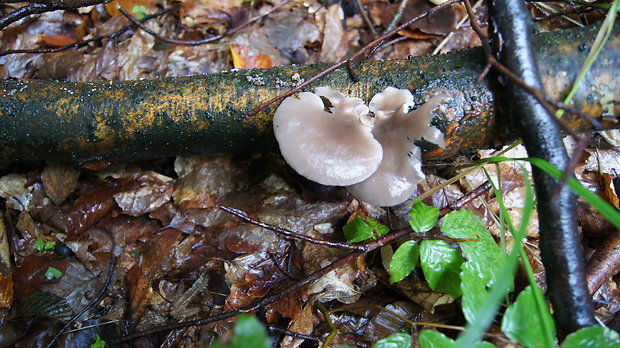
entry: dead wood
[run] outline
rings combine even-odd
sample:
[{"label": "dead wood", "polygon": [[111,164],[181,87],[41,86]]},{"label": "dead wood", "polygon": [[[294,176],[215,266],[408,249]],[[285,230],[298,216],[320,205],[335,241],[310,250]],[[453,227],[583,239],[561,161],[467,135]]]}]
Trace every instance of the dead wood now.
[{"label": "dead wood", "polygon": [[[79,164],[102,160],[106,162],[131,161],[168,155],[263,151],[276,148],[271,126],[271,118],[277,105],[271,105],[252,117],[246,116],[253,108],[326,69],[326,64],[235,71],[198,76],[135,81],[78,83],[53,81],[26,81],[4,80],[0,92],[0,160],[45,160],[69,161]],[[359,81],[352,81],[346,69],[338,69],[309,87],[328,85],[345,93],[369,100],[372,95],[389,86],[411,89],[417,102],[421,103],[432,95],[442,93],[448,95],[444,109],[436,112],[434,124],[446,134],[448,148],[431,150],[426,157],[446,157],[479,149],[499,146],[512,136],[503,108],[495,101],[503,92],[503,86],[488,78],[478,83],[476,79],[487,63],[481,49],[470,49],[444,55],[398,60],[360,63],[353,66]],[[537,36],[534,43],[546,91],[549,97],[560,99],[567,93],[579,70],[597,30],[597,26],[542,34]],[[620,100],[620,81],[613,77],[619,66],[620,54],[619,26],[574,99],[574,108],[599,120],[605,128],[616,128],[620,105],[614,101]],[[564,121],[573,129],[591,129],[588,121],[567,114]]]}]

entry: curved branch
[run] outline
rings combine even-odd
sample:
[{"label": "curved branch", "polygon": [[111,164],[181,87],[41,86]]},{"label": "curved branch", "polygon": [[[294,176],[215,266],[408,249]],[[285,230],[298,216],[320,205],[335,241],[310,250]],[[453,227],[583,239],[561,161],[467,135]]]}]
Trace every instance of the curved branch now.
[{"label": "curved branch", "polygon": [[[540,246],[547,277],[548,292],[554,308],[554,315],[560,337],[562,337],[577,329],[595,324],[593,306],[585,281],[585,267],[580,237],[577,231],[575,199],[574,195],[567,186],[534,167],[533,173],[538,203],[538,214],[540,218]],[[559,168],[567,168],[569,161],[561,136],[561,130],[551,114],[528,93],[514,84],[508,84],[507,88],[512,102],[511,119],[521,134],[529,156],[542,158]],[[531,44],[532,22],[523,0],[497,0],[493,9],[493,18],[503,41],[501,59],[505,65],[514,72],[529,85],[540,90],[543,89],[538,67]]]}]

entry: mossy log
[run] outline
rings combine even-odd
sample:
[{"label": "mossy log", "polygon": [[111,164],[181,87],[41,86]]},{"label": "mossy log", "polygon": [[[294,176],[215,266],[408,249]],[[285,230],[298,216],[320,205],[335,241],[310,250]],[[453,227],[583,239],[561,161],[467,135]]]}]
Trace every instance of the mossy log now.
[{"label": "mossy log", "polygon": [[[237,153],[275,149],[276,145],[271,128],[271,120],[277,104],[271,105],[253,117],[246,116],[253,108],[324,70],[328,65],[317,64],[266,69],[241,70],[198,76],[135,81],[78,83],[40,80],[32,81],[4,80],[0,92],[0,160],[55,160],[83,164],[95,161],[131,161],[161,156],[226,152]],[[418,104],[439,93],[448,95],[444,111],[437,110],[433,123],[446,134],[447,148],[430,151],[426,157],[445,157],[503,144],[511,133],[503,112],[495,98],[502,90],[501,80],[491,76],[480,82],[475,81],[485,66],[485,59],[481,49],[469,49],[443,55],[397,60],[358,63],[353,66],[359,81],[352,81],[346,69],[338,69],[305,89],[328,85],[347,94],[369,100],[371,96],[389,86],[411,89]],[[586,57],[599,26],[539,34],[535,44],[546,91],[550,97],[562,100],[568,91]],[[620,26],[616,26],[614,33],[574,99],[573,107],[601,121],[606,128],[616,128],[620,105]],[[589,124],[585,120],[572,116],[565,116],[565,120],[573,129],[589,129]]]}]

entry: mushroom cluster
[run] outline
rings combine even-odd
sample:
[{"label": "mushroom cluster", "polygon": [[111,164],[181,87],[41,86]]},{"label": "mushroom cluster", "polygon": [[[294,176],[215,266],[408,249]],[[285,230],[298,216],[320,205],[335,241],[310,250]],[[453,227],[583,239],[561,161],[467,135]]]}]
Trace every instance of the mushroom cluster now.
[{"label": "mushroom cluster", "polygon": [[430,124],[432,112],[445,97],[440,95],[435,96],[414,111],[413,96],[409,90],[389,87],[374,96],[367,107],[361,98],[347,96],[329,87],[315,88],[315,93],[307,92],[298,93],[298,97],[286,98],[277,109],[273,118],[274,131],[282,154],[287,163],[302,176],[324,185],[346,186],[353,196],[363,201],[382,206],[392,206],[406,201],[416,190],[416,185],[426,178],[421,168],[421,150],[413,141],[423,140],[445,147],[443,134]]}]

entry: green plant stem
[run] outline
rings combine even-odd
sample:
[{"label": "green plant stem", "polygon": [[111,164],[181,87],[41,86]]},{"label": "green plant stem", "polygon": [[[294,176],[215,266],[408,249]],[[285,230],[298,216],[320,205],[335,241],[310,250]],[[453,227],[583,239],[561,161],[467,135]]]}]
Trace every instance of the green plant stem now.
[{"label": "green plant stem", "polygon": [[[584,79],[601,51],[608,40],[611,34],[617,14],[616,8],[620,5],[620,0],[614,0],[611,8],[608,12],[606,17],[602,24],[593,44],[576,80],[568,95],[564,100],[564,105],[569,105]],[[562,117],[565,111],[559,108],[556,113],[556,117]]]}]

